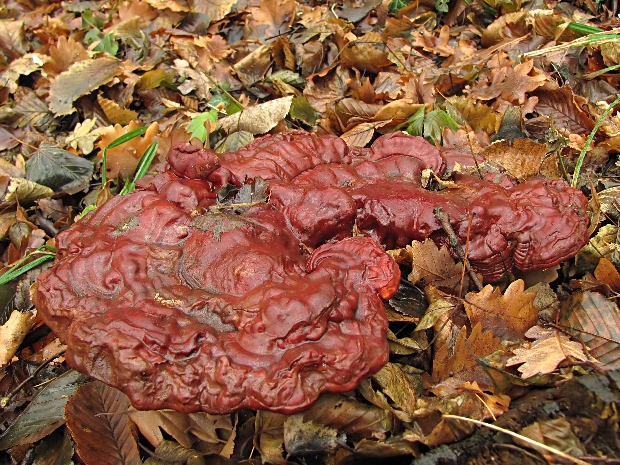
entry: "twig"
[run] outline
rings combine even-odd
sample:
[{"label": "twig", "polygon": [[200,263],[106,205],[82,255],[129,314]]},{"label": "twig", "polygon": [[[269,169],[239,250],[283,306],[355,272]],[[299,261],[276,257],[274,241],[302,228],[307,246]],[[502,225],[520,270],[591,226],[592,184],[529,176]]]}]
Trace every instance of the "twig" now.
[{"label": "twig", "polygon": [[555,454],[564,459],[580,465],[587,465],[589,463],[569,455],[563,452],[533,440],[525,436],[497,426],[480,421],[460,416],[447,414],[443,414],[442,417],[465,421],[473,423],[479,426],[483,426],[493,430],[501,432],[518,439],[536,448],[541,448],[548,452]]},{"label": "twig", "polygon": [[67,351],[64,349],[42,362],[40,366],[27,378],[21,383],[6,397],[0,399],[0,407],[4,408],[21,389],[28,383],[34,379],[45,366],[57,358],[63,355]]},{"label": "twig", "polygon": [[483,284],[470,266],[459,240],[450,223],[450,219],[447,213],[443,209],[442,207],[436,207],[433,211],[436,219],[437,219],[448,236],[449,242],[451,246],[463,263],[471,279],[478,289],[479,291],[483,289]]}]

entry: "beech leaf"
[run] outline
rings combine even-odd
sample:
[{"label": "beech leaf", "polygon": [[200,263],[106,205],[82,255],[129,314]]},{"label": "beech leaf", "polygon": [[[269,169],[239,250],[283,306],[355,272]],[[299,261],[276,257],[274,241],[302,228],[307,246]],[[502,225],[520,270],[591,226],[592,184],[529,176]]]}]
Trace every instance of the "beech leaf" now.
[{"label": "beech leaf", "polygon": [[0,450],[5,450],[16,445],[30,444],[42,439],[64,423],[63,414],[68,397],[82,384],[88,381],[88,377],[74,370],[70,370],[46,385],[31,402],[15,421],[6,429],[0,438]]},{"label": "beech leaf", "polygon": [[42,141],[39,148],[26,163],[26,176],[28,180],[39,183],[52,189],[56,192],[62,192],[72,194],[84,189],[87,185],[94,170],[94,163],[86,159],[76,156],[69,152],[43,142]]},{"label": "beech leaf", "polygon": [[72,113],[75,109],[73,107],[73,102],[78,98],[89,93],[108,82],[122,72],[120,61],[111,57],[104,57],[96,59],[89,59],[78,62],[72,65],[69,69],[58,76],[51,85],[49,98],[50,110],[58,116]]},{"label": "beech leaf", "polygon": [[229,133],[233,131],[245,131],[254,135],[263,134],[275,127],[278,123],[284,119],[289,112],[293,100],[293,96],[288,96],[256,105],[219,120],[220,126],[225,132]]},{"label": "beech leaf", "polygon": [[75,442],[78,455],[86,464],[107,463],[141,464],[137,443],[132,431],[127,411],[131,404],[128,397],[117,389],[110,387],[99,381],[94,381],[78,388],[68,400],[65,410],[65,419]]}]

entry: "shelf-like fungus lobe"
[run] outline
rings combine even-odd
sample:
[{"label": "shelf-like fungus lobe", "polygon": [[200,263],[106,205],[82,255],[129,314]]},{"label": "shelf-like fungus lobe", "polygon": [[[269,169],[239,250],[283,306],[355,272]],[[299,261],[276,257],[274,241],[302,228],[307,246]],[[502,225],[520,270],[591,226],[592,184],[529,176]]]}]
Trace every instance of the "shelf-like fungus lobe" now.
[{"label": "shelf-like fungus lobe", "polygon": [[[46,322],[68,346],[67,359],[72,366],[124,391],[138,408],[222,413],[245,407],[291,413],[309,406],[322,391],[344,392],[355,387],[363,378],[377,371],[388,359],[387,326],[382,299],[389,299],[397,289],[401,272],[380,245],[398,246],[429,236],[440,242],[446,240],[432,210],[440,205],[448,213],[461,240],[469,240],[470,259],[489,281],[514,265],[525,270],[553,265],[573,255],[587,239],[586,197],[562,182],[534,180],[507,188],[464,175],[456,178],[457,188],[432,193],[419,186],[420,173],[427,167],[440,174],[445,162],[438,151],[422,139],[399,135],[382,136],[370,149],[350,149],[338,138],[295,133],[262,138],[235,153],[217,154],[181,144],[169,154],[170,170],[142,181],[134,193],[114,198],[58,236],[55,266],[40,275],[34,299]],[[227,182],[240,185],[260,176],[267,181],[271,200],[238,213],[209,213],[206,209],[216,203],[216,190]],[[350,237],[355,224],[368,237]]]}]

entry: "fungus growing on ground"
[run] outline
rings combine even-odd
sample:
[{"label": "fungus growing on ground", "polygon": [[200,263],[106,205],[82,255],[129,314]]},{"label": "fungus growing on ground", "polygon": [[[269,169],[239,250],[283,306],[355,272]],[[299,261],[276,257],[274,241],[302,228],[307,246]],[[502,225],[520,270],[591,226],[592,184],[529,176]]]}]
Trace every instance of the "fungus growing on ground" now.
[{"label": "fungus growing on ground", "polygon": [[[533,180],[507,188],[466,175],[456,176],[456,188],[431,193],[419,185],[420,174],[427,167],[440,174],[445,163],[439,151],[422,139],[397,134],[380,137],[370,149],[349,149],[339,138],[296,133],[263,137],[235,153],[218,154],[184,145],[171,149],[168,171],[142,180],[136,192],[114,198],[57,236],[57,258],[52,268],[41,274],[33,300],[47,323],[68,346],[67,359],[73,367],[124,391],[138,408],[223,413],[242,408],[265,409],[289,414],[306,408],[324,391],[343,392],[352,389],[365,377],[379,370],[388,358],[387,325],[382,299],[390,299],[398,287],[401,272],[381,246],[397,247],[429,236],[439,242],[447,240],[432,211],[439,206],[447,212],[461,242],[469,241],[469,259],[487,281],[495,280],[514,265],[523,270],[552,266],[575,254],[587,239],[586,198],[561,181]],[[229,182],[240,187],[260,178],[266,181],[270,200],[235,209],[216,208],[217,190]],[[351,237],[354,224],[366,237]]]}]

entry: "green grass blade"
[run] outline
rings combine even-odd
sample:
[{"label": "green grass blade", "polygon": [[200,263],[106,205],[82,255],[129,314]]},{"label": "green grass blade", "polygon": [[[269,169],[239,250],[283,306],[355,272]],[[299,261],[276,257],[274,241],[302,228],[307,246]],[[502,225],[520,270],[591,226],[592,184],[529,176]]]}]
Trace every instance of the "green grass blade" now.
[{"label": "green grass blade", "polygon": [[123,135],[119,137],[106,146],[104,148],[102,152],[102,185],[106,186],[105,185],[107,181],[107,150],[113,148],[117,147],[127,142],[136,137],[143,135],[147,130],[149,126],[144,126],[130,131]]}]

